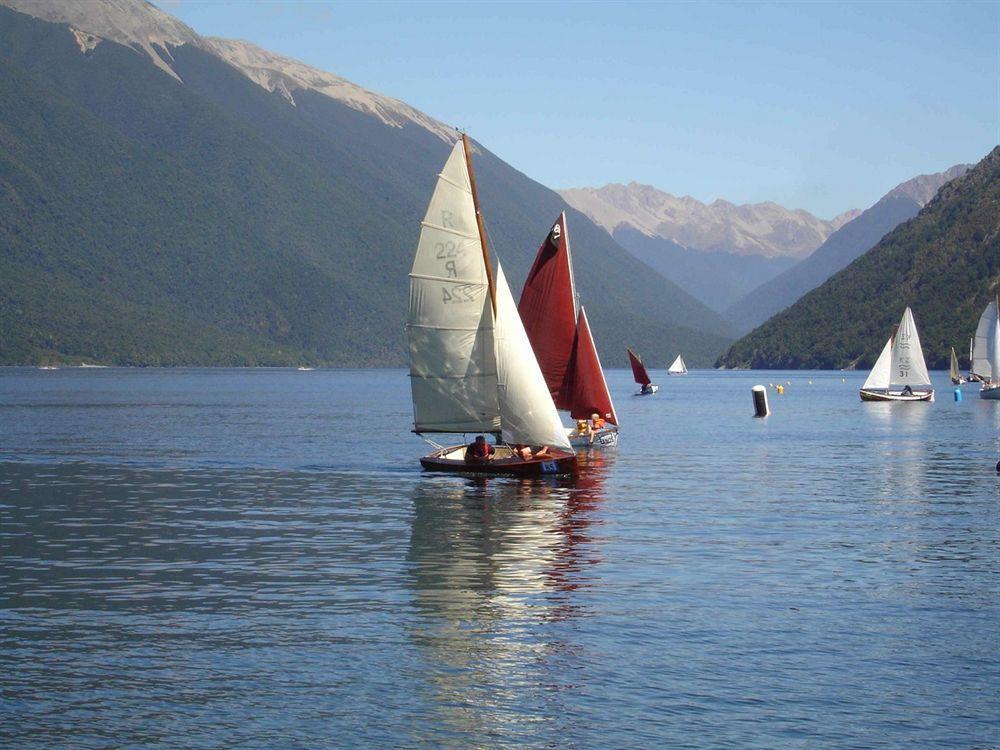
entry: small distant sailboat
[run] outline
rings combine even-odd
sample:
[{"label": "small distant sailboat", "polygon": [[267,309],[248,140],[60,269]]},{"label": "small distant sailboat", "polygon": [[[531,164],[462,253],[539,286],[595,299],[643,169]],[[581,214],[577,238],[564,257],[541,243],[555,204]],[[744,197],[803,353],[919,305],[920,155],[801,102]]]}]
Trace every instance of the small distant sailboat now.
[{"label": "small distant sailboat", "polygon": [[1000,297],[989,303],[980,318],[975,335],[970,373],[970,380],[974,374],[983,384],[979,394],[982,399],[1000,400]]},{"label": "small distant sailboat", "polygon": [[896,333],[888,339],[874,367],[860,390],[861,401],[934,401],[934,396],[912,312],[907,306]]},{"label": "small distant sailboat", "polygon": [[967,381],[962,376],[960,372],[957,356],[954,347],[951,348],[950,367],[949,371],[951,380],[953,384],[960,385],[965,383]]},{"label": "small distant sailboat", "polygon": [[49,371],[57,370],[60,369],[56,366],[48,365],[42,365],[44,366],[40,366],[36,369],[42,370]]},{"label": "small distant sailboat", "polygon": [[563,211],[554,223],[538,251],[523,288],[518,309],[526,333],[556,408],[568,411],[581,427],[567,429],[571,444],[582,447],[591,446],[614,447],[618,439],[618,421],[585,311],[576,292],[566,216]]},{"label": "small distant sailboat", "polygon": [[[468,139],[464,134],[454,147],[440,174],[423,220],[410,278],[410,297],[407,330],[415,433],[492,433],[498,436],[494,454],[484,460],[466,460],[467,445],[441,446],[420,461],[429,470],[491,474],[537,475],[576,472],[577,461],[529,342],[499,262],[494,280],[471,161]],[[544,447],[544,455],[529,454],[519,446]]]},{"label": "small distant sailboat", "polygon": [[688,373],[688,370],[680,354],[677,357],[668,369],[668,375],[684,375]]},{"label": "small distant sailboat", "polygon": [[308,371],[312,371],[316,368],[305,366],[298,366],[297,371],[303,372]]},{"label": "small distant sailboat", "polygon": [[647,370],[640,357],[627,347],[627,351],[635,382],[641,386],[640,390],[636,395],[650,395],[655,394],[658,390],[658,386],[652,383]]},{"label": "small distant sailboat", "polygon": [[975,337],[970,338],[969,351],[969,357],[970,365],[967,377],[967,382],[981,382],[982,378],[973,372],[974,352],[974,345]]}]

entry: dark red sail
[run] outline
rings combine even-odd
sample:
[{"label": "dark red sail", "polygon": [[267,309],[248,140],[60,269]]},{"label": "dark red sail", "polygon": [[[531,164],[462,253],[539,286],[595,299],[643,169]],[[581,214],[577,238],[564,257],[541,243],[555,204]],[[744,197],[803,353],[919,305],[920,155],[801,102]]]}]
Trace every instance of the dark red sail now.
[{"label": "dark red sail", "polygon": [[574,375],[572,385],[570,415],[576,419],[586,419],[596,412],[609,422],[617,425],[618,421],[612,402],[584,309],[580,307],[572,367]]},{"label": "dark red sail", "polygon": [[572,371],[573,349],[577,328],[576,304],[565,215],[563,212],[556,221],[539,249],[534,263],[525,282],[518,308],[526,333],[557,409],[572,409],[571,394],[574,377]]},{"label": "dark red sail", "polygon": [[627,348],[630,363],[634,376],[635,382],[643,386],[650,384],[651,380],[645,367],[642,361],[632,350]]}]

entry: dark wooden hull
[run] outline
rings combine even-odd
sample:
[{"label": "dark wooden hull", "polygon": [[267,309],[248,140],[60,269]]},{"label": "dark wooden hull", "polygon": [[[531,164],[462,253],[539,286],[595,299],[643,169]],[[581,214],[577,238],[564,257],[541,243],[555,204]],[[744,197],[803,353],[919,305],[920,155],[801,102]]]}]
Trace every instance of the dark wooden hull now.
[{"label": "dark wooden hull", "polygon": [[862,401],[886,401],[901,402],[934,401],[934,391],[916,391],[910,395],[906,395],[901,392],[892,392],[881,390],[872,390],[860,389],[859,393]]},{"label": "dark wooden hull", "polygon": [[430,471],[489,475],[538,476],[577,473],[577,454],[559,450],[552,450],[548,456],[531,458],[527,460],[515,457],[505,447],[499,447],[493,460],[482,462],[467,462],[461,457],[464,453],[466,445],[443,448],[419,459],[423,468]]}]

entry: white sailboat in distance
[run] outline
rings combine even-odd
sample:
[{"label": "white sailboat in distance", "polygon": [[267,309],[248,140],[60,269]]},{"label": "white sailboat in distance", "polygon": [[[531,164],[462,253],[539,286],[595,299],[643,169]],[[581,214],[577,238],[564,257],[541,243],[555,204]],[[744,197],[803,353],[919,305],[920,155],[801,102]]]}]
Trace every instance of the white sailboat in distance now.
[{"label": "white sailboat in distance", "polygon": [[934,395],[911,309],[906,307],[896,333],[888,339],[874,367],[860,390],[861,401],[934,401]]},{"label": "white sailboat in distance", "polygon": [[979,394],[983,399],[1000,400],[1000,299],[995,299],[987,305],[978,323],[973,348],[970,376],[975,375],[983,384]]},{"label": "white sailboat in distance", "polygon": [[668,369],[668,375],[683,375],[688,373],[688,370],[680,354],[677,357]]}]

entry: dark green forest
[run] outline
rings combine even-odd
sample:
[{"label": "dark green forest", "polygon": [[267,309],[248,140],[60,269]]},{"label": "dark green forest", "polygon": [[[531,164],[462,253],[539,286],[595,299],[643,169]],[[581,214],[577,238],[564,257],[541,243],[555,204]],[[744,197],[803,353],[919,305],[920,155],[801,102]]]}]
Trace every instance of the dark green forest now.
[{"label": "dark green forest", "polygon": [[967,348],[983,308],[1000,290],[1000,147],[996,148],[967,174],[945,185],[917,216],[897,227],[866,253],[794,304],[734,344],[718,361],[719,366],[734,368],[870,368],[906,306],[913,309],[928,367],[946,370],[952,345],[962,356],[963,367],[968,365]]}]

